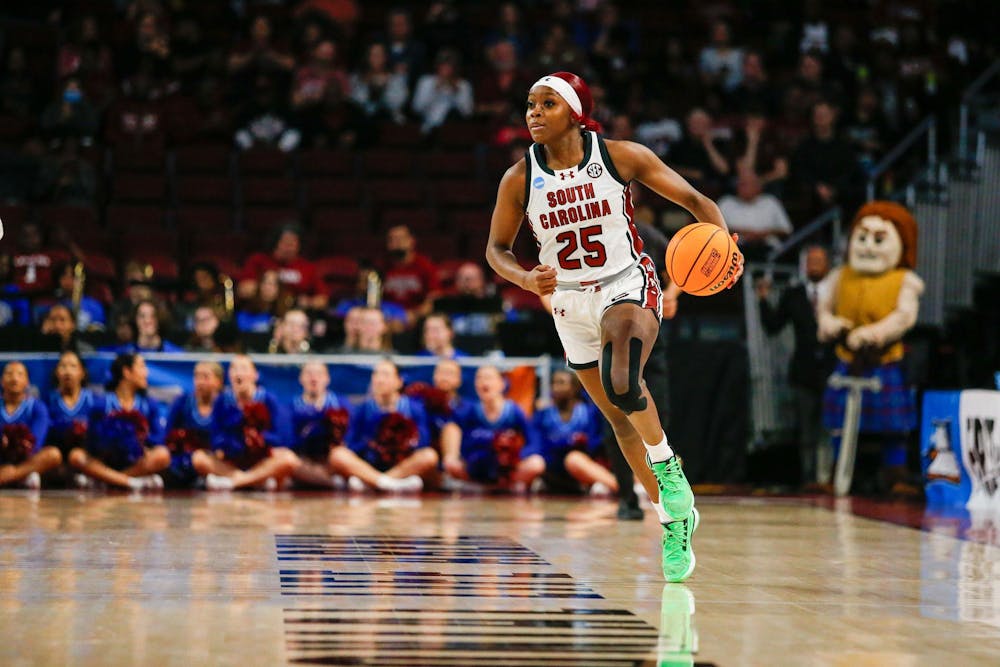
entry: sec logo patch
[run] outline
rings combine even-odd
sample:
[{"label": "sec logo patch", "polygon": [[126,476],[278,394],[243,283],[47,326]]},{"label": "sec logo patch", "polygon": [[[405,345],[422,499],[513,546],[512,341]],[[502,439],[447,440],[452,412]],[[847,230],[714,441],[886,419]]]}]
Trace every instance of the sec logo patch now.
[{"label": "sec logo patch", "polygon": [[586,173],[592,178],[596,178],[600,177],[603,173],[603,169],[601,165],[596,163],[593,163],[587,166]]}]

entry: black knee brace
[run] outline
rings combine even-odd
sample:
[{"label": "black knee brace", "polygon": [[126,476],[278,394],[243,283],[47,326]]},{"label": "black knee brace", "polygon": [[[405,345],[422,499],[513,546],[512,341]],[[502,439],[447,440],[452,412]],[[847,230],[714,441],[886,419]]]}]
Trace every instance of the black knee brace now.
[{"label": "black knee brace", "polygon": [[632,337],[629,344],[628,387],[626,392],[620,394],[616,392],[611,379],[612,359],[612,346],[611,342],[606,343],[602,351],[601,378],[603,387],[610,402],[621,410],[626,415],[646,409],[648,400],[642,395],[640,369],[642,349],[642,341],[638,338]]}]

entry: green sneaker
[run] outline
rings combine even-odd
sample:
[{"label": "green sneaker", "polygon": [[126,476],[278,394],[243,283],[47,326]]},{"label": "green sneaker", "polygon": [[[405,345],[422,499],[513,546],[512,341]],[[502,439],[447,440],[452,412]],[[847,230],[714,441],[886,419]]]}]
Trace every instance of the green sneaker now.
[{"label": "green sneaker", "polygon": [[694,498],[692,490],[684,474],[679,460],[676,455],[662,462],[652,463],[647,453],[646,460],[647,465],[653,472],[658,484],[660,505],[670,517],[677,520],[686,518],[694,506]]},{"label": "green sneaker", "polygon": [[667,582],[675,583],[684,581],[691,575],[695,568],[696,561],[691,539],[699,524],[699,514],[696,508],[692,508],[688,518],[663,524],[662,547],[662,568],[664,576]]},{"label": "green sneaker", "polygon": [[698,651],[698,636],[694,620],[695,606],[695,598],[691,591],[683,584],[674,584],[668,583],[663,585],[660,624],[657,648],[657,667],[694,667],[694,656]]}]

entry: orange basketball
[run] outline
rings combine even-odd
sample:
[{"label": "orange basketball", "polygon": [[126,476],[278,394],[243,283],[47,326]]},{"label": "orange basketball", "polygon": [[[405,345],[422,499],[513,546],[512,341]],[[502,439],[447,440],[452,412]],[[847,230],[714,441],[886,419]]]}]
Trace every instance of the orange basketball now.
[{"label": "orange basketball", "polygon": [[683,292],[697,296],[705,296],[714,294],[724,289],[731,279],[738,263],[739,251],[731,237],[724,229],[710,223],[698,222],[686,226],[677,231],[669,243],[666,252],[666,268],[671,279]]}]

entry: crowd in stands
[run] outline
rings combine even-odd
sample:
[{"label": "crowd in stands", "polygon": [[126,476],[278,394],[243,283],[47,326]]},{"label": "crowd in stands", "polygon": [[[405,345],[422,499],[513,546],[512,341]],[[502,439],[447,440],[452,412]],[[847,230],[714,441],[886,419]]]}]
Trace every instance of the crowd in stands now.
[{"label": "crowd in stands", "polygon": [[[906,0],[825,4],[818,2],[615,3],[605,0],[498,2],[435,0],[416,5],[348,0],[250,0],[219,2],[140,0],[41,1],[5,7],[0,14],[0,215],[8,231],[0,251],[0,326],[23,334],[0,335],[5,349],[159,351],[427,353],[442,356],[507,348],[497,329],[537,307],[536,300],[484,273],[481,260],[497,178],[528,146],[522,104],[528,87],[540,74],[570,69],[587,79],[608,137],[641,141],[720,204],[753,258],[834,203],[850,207],[862,197],[865,174],[906,131],[927,114],[939,112],[996,51],[995,39],[975,16],[975,4]],[[669,233],[687,220],[681,210],[636,188],[636,220]],[[530,234],[520,234],[517,253],[530,262]]]}]

